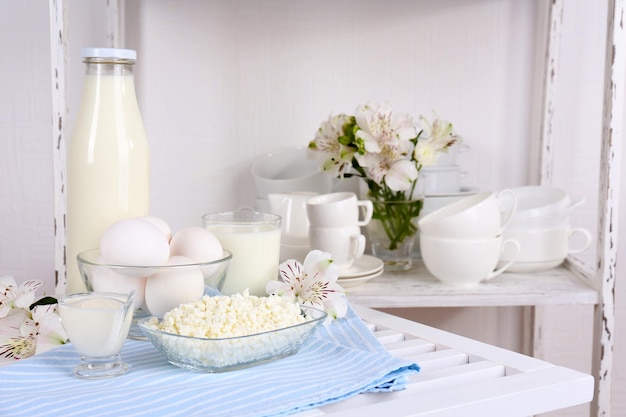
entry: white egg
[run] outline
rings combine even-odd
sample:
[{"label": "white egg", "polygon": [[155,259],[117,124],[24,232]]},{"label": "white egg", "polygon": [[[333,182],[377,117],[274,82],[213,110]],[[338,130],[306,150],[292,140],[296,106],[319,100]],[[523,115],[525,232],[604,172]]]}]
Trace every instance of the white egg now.
[{"label": "white egg", "polygon": [[159,217],[155,216],[141,216],[136,219],[147,221],[151,223],[157,227],[165,236],[168,242],[171,240],[172,234],[171,229],[169,225],[166,221]]},{"label": "white egg", "polygon": [[103,234],[100,241],[100,253],[106,263],[117,265],[144,266],[157,266],[164,265],[169,257],[169,243],[165,236],[158,227],[147,221],[134,218],[119,221],[108,227]]},{"label": "white egg", "polygon": [[[148,311],[153,315],[161,315],[184,303],[200,300],[204,294],[204,280],[202,272],[199,267],[182,267],[180,268],[166,268],[149,277],[146,282],[145,293],[145,304]],[[168,265],[177,265],[193,263],[191,259],[178,256],[172,256],[168,262]]]},{"label": "white egg", "polygon": [[[191,259],[196,262],[201,263],[217,260],[223,258],[223,251],[221,243],[211,231],[202,227],[188,227],[178,231],[174,234],[170,243],[170,256],[183,256]],[[210,265],[202,267],[203,276],[208,278],[215,273],[219,269],[220,265]]]},{"label": "white egg", "polygon": [[170,244],[170,256],[184,256],[191,259],[196,262],[207,262],[216,260],[222,258],[223,252],[222,245],[215,235],[210,231],[202,227],[191,226],[180,230],[173,235]]},{"label": "white egg", "polygon": [[147,277],[131,277],[122,275],[115,272],[111,269],[105,266],[99,266],[92,269],[90,278],[93,291],[100,292],[108,292],[124,294],[128,294],[133,290],[135,291],[134,300],[135,310],[144,306],[145,300],[145,290]]}]

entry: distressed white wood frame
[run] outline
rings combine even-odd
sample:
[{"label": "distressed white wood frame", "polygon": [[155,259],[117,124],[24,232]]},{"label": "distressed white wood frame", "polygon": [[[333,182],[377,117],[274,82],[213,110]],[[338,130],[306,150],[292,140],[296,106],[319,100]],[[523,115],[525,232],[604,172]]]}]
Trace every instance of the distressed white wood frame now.
[{"label": "distressed white wood frame", "polygon": [[603,106],[602,142],[599,202],[598,235],[598,252],[597,269],[594,279],[594,285],[600,294],[600,302],[595,311],[593,366],[593,373],[596,377],[596,394],[591,411],[598,416],[610,416],[613,367],[613,357],[615,318],[615,291],[619,219],[620,177],[620,160],[623,135],[624,95],[626,84],[626,31],[624,27],[624,0],[610,0],[608,10]]},{"label": "distressed white wood frame", "polygon": [[50,24],[50,39],[51,73],[53,123],[52,128],[54,195],[54,236],[55,286],[57,292],[65,292],[66,284],[66,225],[65,221],[66,215],[66,170],[67,118],[69,111],[67,106],[68,98],[66,87],[67,81],[66,73],[67,51],[67,44],[66,5],[64,0],[50,0],[49,4]]},{"label": "distressed white wood frame", "polygon": [[[592,415],[610,416],[610,403],[613,354],[614,308],[620,180],[619,158],[621,150],[624,91],[626,83],[626,34],[624,28],[624,0],[608,0],[605,83],[604,90],[601,163],[597,247],[598,263],[591,269],[573,255],[568,258],[566,265],[573,273],[572,282],[576,282],[579,277],[588,282],[598,293],[594,317],[593,370],[596,380],[596,392],[592,406]],[[66,285],[66,233],[65,229],[66,203],[66,147],[69,129],[66,122],[69,111],[66,85],[67,37],[66,10],[68,6],[66,0],[49,0],[53,128],[52,135],[54,179],[55,271],[57,292],[64,292]],[[551,183],[554,154],[554,129],[556,106],[556,86],[558,77],[559,45],[565,0],[553,0],[548,3],[549,27],[547,37],[542,94],[542,113],[540,131],[540,154],[539,183],[546,184]],[[124,29],[124,0],[105,0],[107,9],[107,46],[123,47]],[[590,303],[595,303],[586,288],[581,288],[579,293],[574,292],[571,298],[566,292],[554,296],[562,303],[571,303],[582,296]],[[483,294],[484,305],[507,303],[502,305],[518,305],[499,293]],[[528,293],[516,297],[525,299],[524,303],[536,309],[546,303],[544,298]],[[541,310],[535,310],[535,336],[541,321]],[[455,306],[468,305],[470,298],[458,296]],[[541,341],[536,335],[533,342],[536,351],[541,351]],[[515,294],[516,288],[512,287],[510,292]],[[433,298],[437,296],[433,290]]]},{"label": "distressed white wood frame", "polygon": [[[66,183],[66,169],[67,165],[66,150],[70,131],[67,123],[69,113],[68,102],[66,66],[67,62],[67,4],[66,0],[49,0],[50,30],[51,76],[53,124],[52,129],[53,147],[54,191],[54,217],[55,289],[57,293],[65,293],[66,285]],[[106,0],[106,22],[107,26],[106,47],[122,47],[124,38],[124,0]]]},{"label": "distressed white wood frame", "polygon": [[[624,0],[608,0],[603,107],[602,134],[598,214],[597,264],[589,267],[575,256],[568,257],[567,266],[577,272],[598,291],[599,299],[594,311],[594,323],[592,372],[596,379],[595,395],[591,407],[591,416],[610,416],[615,318],[614,304],[615,294],[620,184],[620,163],[624,108],[624,89],[626,85],[626,32],[624,26]],[[554,158],[554,134],[556,87],[559,70],[559,46],[563,14],[564,0],[553,0],[550,4],[550,27],[544,74],[543,116],[541,128],[541,163],[540,184],[551,184]],[[539,333],[541,311],[535,311],[535,335]],[[535,351],[540,350],[541,340],[534,340]]]}]

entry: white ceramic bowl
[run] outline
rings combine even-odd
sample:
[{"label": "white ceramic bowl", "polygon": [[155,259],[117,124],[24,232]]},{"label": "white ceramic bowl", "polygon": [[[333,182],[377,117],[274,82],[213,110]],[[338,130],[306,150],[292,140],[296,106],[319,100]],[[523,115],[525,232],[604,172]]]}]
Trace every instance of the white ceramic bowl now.
[{"label": "white ceramic bowl", "polygon": [[[567,192],[557,187],[542,185],[533,185],[520,187],[510,188],[517,198],[517,209],[512,217],[508,227],[518,229],[539,229],[559,227],[565,227],[569,225],[569,217],[572,211],[584,202],[583,198],[573,201]],[[506,206],[510,203],[505,199],[502,203]]]},{"label": "white ceramic bowl", "polygon": [[497,194],[492,192],[483,192],[468,196],[438,209],[422,217],[418,223],[420,235],[427,235],[444,238],[475,238],[492,237],[500,234],[516,208],[514,204],[510,211],[502,214],[500,201],[500,197],[509,193],[506,188]]},{"label": "white ceramic bowl", "polygon": [[420,172],[420,176],[423,180],[424,189],[424,193],[426,196],[433,195],[440,195],[451,194],[460,192],[462,179],[467,177],[467,172],[462,171],[460,167],[456,165],[448,166],[427,168],[423,168]]},{"label": "white ceramic bowl", "polygon": [[422,211],[422,217],[427,214],[446,206],[462,199],[471,195],[478,193],[477,189],[466,193],[460,194],[456,194],[437,196],[425,196],[424,201],[424,205]]},{"label": "white ceramic bowl", "polygon": [[[541,272],[559,266],[569,254],[581,253],[592,244],[592,233],[585,228],[571,228],[567,226],[563,227],[537,230],[517,229],[505,229],[503,235],[505,239],[514,239],[520,243],[520,250],[515,262],[508,269],[512,272]],[[507,262],[512,259],[515,254],[509,248],[505,248],[499,262]]]},{"label": "white ceramic bowl", "polygon": [[322,171],[318,162],[307,158],[307,149],[303,147],[298,147],[281,150],[267,154],[259,158],[252,164],[251,171],[257,192],[257,199],[267,199],[268,194],[307,191],[319,193],[330,193],[335,180],[331,174]]},{"label": "white ceramic bowl", "polygon": [[438,167],[442,167],[453,166],[457,164],[457,158],[459,153],[464,153],[470,151],[470,146],[463,143],[457,142],[441,153],[435,165],[434,166]]}]

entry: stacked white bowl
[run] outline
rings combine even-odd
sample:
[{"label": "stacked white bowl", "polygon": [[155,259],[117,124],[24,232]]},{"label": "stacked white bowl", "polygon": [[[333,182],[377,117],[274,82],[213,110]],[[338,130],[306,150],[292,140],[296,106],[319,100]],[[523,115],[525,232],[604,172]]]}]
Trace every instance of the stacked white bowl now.
[{"label": "stacked white bowl", "polygon": [[[511,191],[516,195],[517,209],[503,233],[505,239],[516,239],[520,245],[520,251],[515,262],[509,268],[510,272],[538,272],[548,270],[560,266],[568,255],[582,252],[588,248],[592,241],[592,236],[589,230],[582,228],[573,228],[570,221],[571,213],[584,202],[583,198],[573,200],[566,192],[558,187],[537,185],[512,188]],[[501,262],[507,262],[512,258],[513,254],[509,249],[505,249],[501,257]]]},{"label": "stacked white bowl", "polygon": [[[468,176],[468,172],[463,170],[458,162],[458,155],[469,151],[470,147],[463,143],[457,142],[448,148],[447,151],[441,154],[435,165],[422,168],[420,172],[420,181],[423,181],[424,193],[424,204],[421,214],[422,217],[440,208],[478,192],[477,188],[464,185],[465,180]],[[421,258],[419,238],[414,246],[413,257],[417,259]]]},{"label": "stacked white bowl", "polygon": [[[473,286],[484,280],[491,279],[506,270],[515,260],[515,256],[496,270],[503,248],[513,247],[513,255],[520,251],[517,241],[504,239],[502,233],[516,209],[516,196],[509,190],[503,190],[498,193],[490,192],[481,192],[461,199],[444,206],[422,217],[418,223],[420,234],[420,248],[422,259],[429,272],[445,284],[466,287]],[[508,208],[504,207],[504,196],[508,196],[508,200],[512,202]]]},{"label": "stacked white bowl", "polygon": [[441,154],[435,165],[423,168],[420,172],[420,176],[424,182],[424,192],[426,196],[440,196],[444,197],[458,195],[468,191],[468,188],[463,186],[463,180],[468,176],[468,172],[463,170],[457,163],[457,157],[459,153],[464,153],[470,150],[469,146],[463,143],[457,142],[449,147],[446,151]]},{"label": "stacked white bowl", "polygon": [[268,195],[274,193],[307,192],[328,193],[333,189],[334,178],[321,170],[319,163],[308,158],[306,147],[295,147],[280,150],[266,154],[258,158],[250,167],[256,190],[256,207],[259,211],[266,212],[269,208]]}]

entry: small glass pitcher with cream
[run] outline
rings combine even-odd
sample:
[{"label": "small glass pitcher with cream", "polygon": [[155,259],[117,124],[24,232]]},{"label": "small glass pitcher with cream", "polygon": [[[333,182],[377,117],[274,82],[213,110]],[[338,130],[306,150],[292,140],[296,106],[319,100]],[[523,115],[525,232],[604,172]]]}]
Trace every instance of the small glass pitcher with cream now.
[{"label": "small glass pitcher with cream", "polygon": [[85,379],[97,379],[113,377],[125,374],[128,370],[128,364],[122,361],[120,354],[122,346],[127,338],[133,315],[134,307],[134,290],[127,294],[96,292],[78,293],[61,296],[58,300],[58,308],[63,326],[80,358],[79,364],[71,372],[77,377]]}]

